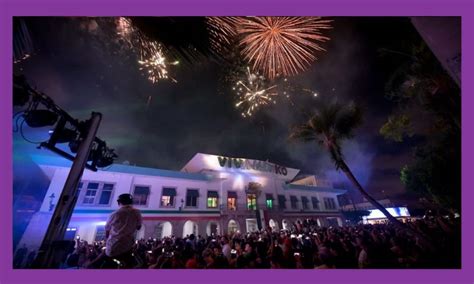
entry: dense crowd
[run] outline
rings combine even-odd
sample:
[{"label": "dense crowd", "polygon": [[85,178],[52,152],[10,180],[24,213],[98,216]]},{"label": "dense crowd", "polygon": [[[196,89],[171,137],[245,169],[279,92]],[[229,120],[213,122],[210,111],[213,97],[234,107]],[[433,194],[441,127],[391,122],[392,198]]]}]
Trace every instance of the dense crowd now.
[{"label": "dense crowd", "polygon": [[78,239],[74,250],[67,258],[63,267],[76,268],[116,268],[125,265],[129,268],[167,269],[182,268],[198,269],[203,268],[213,269],[226,268],[259,268],[263,269],[276,268],[315,268],[319,269],[330,268],[460,268],[460,219],[436,217],[407,223],[412,228],[431,239],[433,246],[426,244],[408,230],[404,230],[389,224],[364,225],[337,227],[320,227],[312,220],[306,220],[302,223],[293,224],[292,229],[273,232],[266,230],[245,234],[235,233],[230,235],[205,237],[191,235],[184,238],[169,237],[162,239],[144,239],[136,241],[130,259],[126,260],[109,259],[105,261],[100,257],[104,250],[105,241],[89,244]]}]

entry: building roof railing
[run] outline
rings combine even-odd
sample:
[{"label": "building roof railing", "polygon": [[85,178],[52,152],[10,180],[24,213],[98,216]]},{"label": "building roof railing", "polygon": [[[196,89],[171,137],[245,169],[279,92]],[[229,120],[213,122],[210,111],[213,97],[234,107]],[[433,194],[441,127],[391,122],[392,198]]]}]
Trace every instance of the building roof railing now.
[{"label": "building roof railing", "polygon": [[[208,181],[212,179],[210,176],[204,174],[196,173],[189,173],[178,171],[165,170],[152,168],[143,167],[127,165],[119,164],[114,164],[109,167],[98,171],[99,172],[122,173],[139,175],[150,176],[154,176],[195,180]],[[32,155],[32,160],[39,165],[52,166],[64,167],[68,168],[71,167],[72,162],[61,158],[50,156],[46,156]]]},{"label": "building roof railing", "polygon": [[289,190],[293,189],[298,190],[307,190],[311,191],[328,192],[334,193],[343,194],[347,192],[347,190],[341,189],[332,188],[326,187],[310,186],[306,185],[290,184],[286,184],[282,187],[286,190]]}]

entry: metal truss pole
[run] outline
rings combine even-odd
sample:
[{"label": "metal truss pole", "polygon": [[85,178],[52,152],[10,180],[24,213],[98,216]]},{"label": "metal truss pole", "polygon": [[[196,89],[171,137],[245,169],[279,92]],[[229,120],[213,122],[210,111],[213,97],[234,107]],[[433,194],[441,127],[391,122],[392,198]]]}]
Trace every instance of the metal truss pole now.
[{"label": "metal truss pole", "polygon": [[80,145],[76,156],[74,160],[62,192],[58,201],[49,225],[45,235],[33,267],[36,268],[56,268],[59,263],[57,258],[58,252],[57,245],[58,241],[62,241],[74,209],[77,199],[77,188],[88,160],[89,155],[101,121],[102,115],[96,112],[93,112],[89,121],[88,131],[86,136]]}]

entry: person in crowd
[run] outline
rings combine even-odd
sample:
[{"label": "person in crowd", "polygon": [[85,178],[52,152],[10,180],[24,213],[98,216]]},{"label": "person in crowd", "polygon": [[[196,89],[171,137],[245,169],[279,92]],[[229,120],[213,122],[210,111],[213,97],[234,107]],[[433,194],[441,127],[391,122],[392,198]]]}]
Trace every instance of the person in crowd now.
[{"label": "person in crowd", "polygon": [[105,225],[106,248],[105,252],[107,256],[114,257],[129,253],[131,252],[135,239],[136,231],[141,229],[142,223],[142,217],[140,211],[136,209],[132,206],[133,202],[133,197],[129,194],[121,194],[118,198],[117,202],[120,208],[111,215]]},{"label": "person in crowd", "polygon": [[227,236],[223,236],[221,239],[222,251],[223,255],[228,259],[226,260],[230,260],[231,256],[231,247],[229,243],[229,240]]},{"label": "person in crowd", "polygon": [[134,264],[134,259],[132,250],[135,242],[135,235],[142,225],[142,217],[140,211],[132,206],[133,202],[133,198],[131,194],[121,194],[118,198],[117,202],[120,208],[111,214],[105,226],[105,235],[106,241],[105,250],[94,260],[90,262],[89,266],[101,265],[100,262],[107,261],[113,259],[117,264],[130,268]]},{"label": "person in crowd", "polygon": [[212,250],[209,248],[208,248],[204,250],[202,254],[202,257],[205,263],[205,268],[208,269],[213,268],[217,268],[215,264],[214,254]]},{"label": "person in crowd", "polygon": [[[290,229],[278,231],[264,230],[243,234],[237,233],[221,235],[203,236],[190,235],[183,238],[176,237],[154,238],[134,240],[133,235],[128,235],[124,252],[133,252],[137,264],[135,268],[171,269],[178,268],[198,269],[203,268],[211,269],[222,268],[250,269],[309,268],[325,269],[334,268],[457,268],[460,262],[457,244],[460,240],[460,219],[440,218],[431,218],[415,221],[409,224],[418,231],[433,238],[438,245],[435,251],[409,232],[391,224],[361,225],[338,227],[320,227],[315,220],[307,219]],[[66,260],[67,266],[82,268],[87,267],[96,268],[105,267],[94,265],[95,257],[108,249],[114,250],[113,242],[109,241],[117,223],[117,216],[111,216],[109,223],[109,236],[106,242],[98,242],[90,244],[82,240],[77,240],[75,249]],[[138,217],[134,221],[125,219],[124,224],[130,225],[130,231],[135,232],[141,223]],[[131,239],[133,244],[129,246]]]},{"label": "person in crowd", "polygon": [[190,258],[187,259],[185,266],[185,268],[191,269],[195,269],[199,268],[198,263],[198,256],[197,254],[193,254]]}]

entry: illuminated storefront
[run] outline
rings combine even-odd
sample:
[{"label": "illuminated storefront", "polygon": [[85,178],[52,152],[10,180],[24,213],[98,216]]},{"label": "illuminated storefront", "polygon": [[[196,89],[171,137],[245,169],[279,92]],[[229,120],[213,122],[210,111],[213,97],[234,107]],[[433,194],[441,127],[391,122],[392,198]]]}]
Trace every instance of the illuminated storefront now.
[{"label": "illuminated storefront", "polygon": [[[319,225],[343,225],[342,217],[336,195],[344,194],[345,190],[335,189],[329,181],[321,180],[313,176],[295,179],[300,170],[278,165],[263,161],[225,157],[198,153],[179,171],[173,171],[115,164],[106,170],[101,170],[97,172],[85,171],[78,189],[78,200],[69,227],[67,238],[73,238],[79,236],[88,242],[103,239],[103,228],[109,215],[118,208],[116,200],[121,193],[131,193],[134,197],[135,207],[141,210],[145,224],[137,234],[137,238],[159,238],[173,235],[181,237],[193,233],[202,236],[240,231],[244,233],[258,229],[258,218],[263,228],[269,227],[275,230],[289,228],[296,222],[309,218],[316,219]],[[59,196],[69,171],[70,162],[57,158],[32,157],[50,179],[50,184],[46,196]],[[29,246],[38,246],[50,220],[56,200],[45,198],[40,210],[32,219],[21,241]]]},{"label": "illuminated storefront", "polygon": [[[384,223],[388,222],[388,220],[384,214],[378,209],[367,210],[371,213],[367,216],[363,216],[363,223],[366,224],[371,224]],[[400,221],[405,222],[409,219],[410,219],[410,215],[408,209],[405,207],[394,207],[385,209],[394,217],[400,220]]]}]

